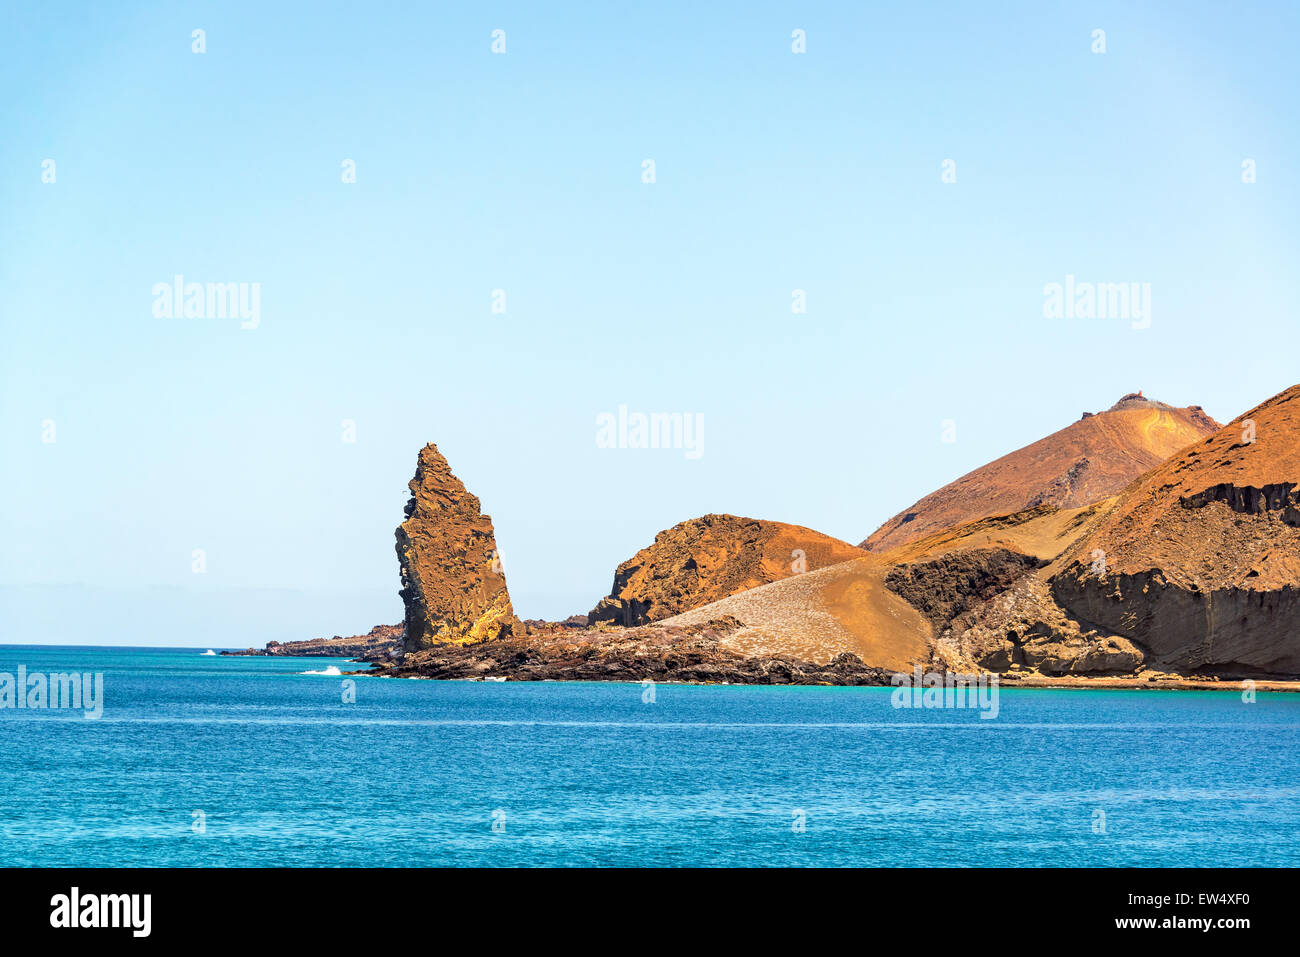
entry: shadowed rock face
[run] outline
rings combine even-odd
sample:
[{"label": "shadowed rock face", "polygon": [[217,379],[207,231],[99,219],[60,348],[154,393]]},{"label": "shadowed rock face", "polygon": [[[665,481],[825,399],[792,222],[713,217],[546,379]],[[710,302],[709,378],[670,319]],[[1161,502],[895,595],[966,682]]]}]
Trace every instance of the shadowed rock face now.
[{"label": "shadowed rock face", "polygon": [[[1056,676],[1133,674],[1144,662],[1143,654],[1126,639],[1070,618],[1052,599],[1047,581],[1049,561],[1006,547],[960,547],[961,536],[956,537],[958,547],[912,563],[895,565],[886,578],[887,585],[923,612],[934,628],[933,663],[945,670],[961,671],[970,669]],[[968,534],[1010,532],[1008,544],[1014,543],[1016,528],[1005,524],[973,523],[964,527]],[[1033,525],[1052,520],[1051,512],[1039,509],[1022,513],[1021,533],[1029,532]],[[909,548],[924,557],[923,543]]]},{"label": "shadowed rock face", "polygon": [[396,530],[396,549],[400,566],[405,614],[404,648],[408,652],[448,643],[465,644],[507,637],[523,630],[512,607],[497,550],[491,518],[481,513],[480,500],[466,490],[432,442],[420,451],[414,479],[407,485],[413,494],[405,509],[406,519]]},{"label": "shadowed rock face", "polygon": [[617,567],[611,593],[590,612],[589,621],[631,626],[659,621],[732,595],[794,575],[861,557],[863,552],[848,543],[800,526],[722,514],[711,514],[681,523],[658,534],[654,542]]},{"label": "shadowed rock face", "polygon": [[1175,453],[1220,428],[1199,406],[1177,408],[1133,394],[1127,395],[1105,412],[1085,415],[1070,426],[984,466],[935,491],[884,524],[860,545],[870,551],[883,552],[974,520],[999,515],[1009,515],[1040,506],[1068,509],[1092,504],[1123,490],[1128,484]]},{"label": "shadowed rock face", "polygon": [[885,578],[887,586],[921,611],[937,630],[947,627],[960,615],[1002,593],[1029,572],[1044,566],[1047,562],[1004,548],[962,550],[942,555],[930,561],[894,566]]}]

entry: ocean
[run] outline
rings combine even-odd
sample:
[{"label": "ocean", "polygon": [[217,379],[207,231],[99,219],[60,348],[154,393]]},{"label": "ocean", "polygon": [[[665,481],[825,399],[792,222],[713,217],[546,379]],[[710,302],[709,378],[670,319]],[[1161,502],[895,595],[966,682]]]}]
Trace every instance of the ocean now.
[{"label": "ocean", "polygon": [[357,677],[351,703],[342,672],[365,667],[342,660],[216,657],[191,649],[0,646],[0,674],[103,673],[103,716],[90,720],[78,710],[0,708],[0,866],[397,866],[669,865],[846,866],[1235,866],[1300,864],[1300,694],[1262,694],[1247,704],[1238,689],[1211,692],[1000,689],[998,717],[988,721],[969,709],[895,709],[891,689],[598,683],[467,683]]}]

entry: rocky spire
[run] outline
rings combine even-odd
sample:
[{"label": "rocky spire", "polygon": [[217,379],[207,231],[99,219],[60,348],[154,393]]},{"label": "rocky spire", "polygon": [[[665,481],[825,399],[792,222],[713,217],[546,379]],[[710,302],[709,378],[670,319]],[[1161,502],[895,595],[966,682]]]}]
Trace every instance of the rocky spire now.
[{"label": "rocky spire", "polygon": [[445,643],[464,644],[506,637],[523,630],[512,608],[490,517],[481,513],[480,502],[451,471],[446,460],[432,442],[420,451],[415,475],[408,485],[412,495],[405,509],[406,519],[396,530],[396,549],[400,565],[405,616],[404,649],[409,652]]}]

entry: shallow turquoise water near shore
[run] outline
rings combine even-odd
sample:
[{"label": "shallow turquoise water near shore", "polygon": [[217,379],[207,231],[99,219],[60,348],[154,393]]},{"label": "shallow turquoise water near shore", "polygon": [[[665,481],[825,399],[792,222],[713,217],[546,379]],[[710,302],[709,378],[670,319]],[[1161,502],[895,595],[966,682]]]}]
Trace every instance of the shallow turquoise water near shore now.
[{"label": "shallow turquoise water near shore", "polygon": [[[357,678],[355,703],[342,703],[342,676],[301,672],[364,667],[341,660],[204,657],[197,650],[0,646],[0,672],[103,672],[105,705],[99,721],[69,711],[0,709],[0,865],[375,865],[1043,865],[1300,865],[1300,694],[1263,694],[1247,705],[1239,692],[1002,690],[996,721],[965,710],[895,710],[890,689],[657,686],[654,704],[643,703],[641,685],[594,683],[473,683]],[[206,834],[193,833],[194,811],[205,812]],[[1093,833],[1101,811],[1106,833]]]}]

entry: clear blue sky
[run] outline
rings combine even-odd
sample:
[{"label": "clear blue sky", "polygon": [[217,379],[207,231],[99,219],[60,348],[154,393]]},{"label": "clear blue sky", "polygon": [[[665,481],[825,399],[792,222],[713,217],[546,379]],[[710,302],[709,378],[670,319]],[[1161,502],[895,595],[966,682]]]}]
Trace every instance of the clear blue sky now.
[{"label": "clear blue sky", "polygon": [[[1296,381],[1300,16],[1294,3],[725,4],[7,3],[0,14],[0,448],[0,640],[243,645],[359,630],[401,618],[393,537],[419,447],[434,440],[494,519],[517,612],[529,618],[587,611],[609,587],[615,565],[673,523],[716,510],[803,524],[856,542],[927,491],[1135,390],[1227,420]],[[1082,281],[1150,282],[1153,324],[1042,318],[1043,287],[1070,274]],[[618,408],[703,414],[705,454],[595,447],[595,417]],[[180,273],[190,281],[261,283],[261,322],[153,317],[151,287]],[[807,290],[807,314],[790,313],[794,288]],[[791,53],[793,29],[806,30],[807,54]],[[193,549],[206,550],[207,574],[191,573]],[[340,441],[342,419],[356,420],[356,444]],[[492,30],[506,30],[506,54],[490,52]],[[942,420],[956,420],[957,442],[940,442]],[[206,30],[206,53],[191,53],[193,29]],[[943,160],[955,160],[957,183],[940,182]],[[496,288],[507,290],[507,313],[491,313]],[[1245,158],[1256,160],[1257,183],[1241,183]],[[340,182],[343,160],[356,161],[357,182]],[[1106,54],[1090,52],[1096,28],[1106,30]],[[642,160],[656,161],[656,183],[642,183]],[[55,160],[56,182],[42,183],[43,160]]]}]

